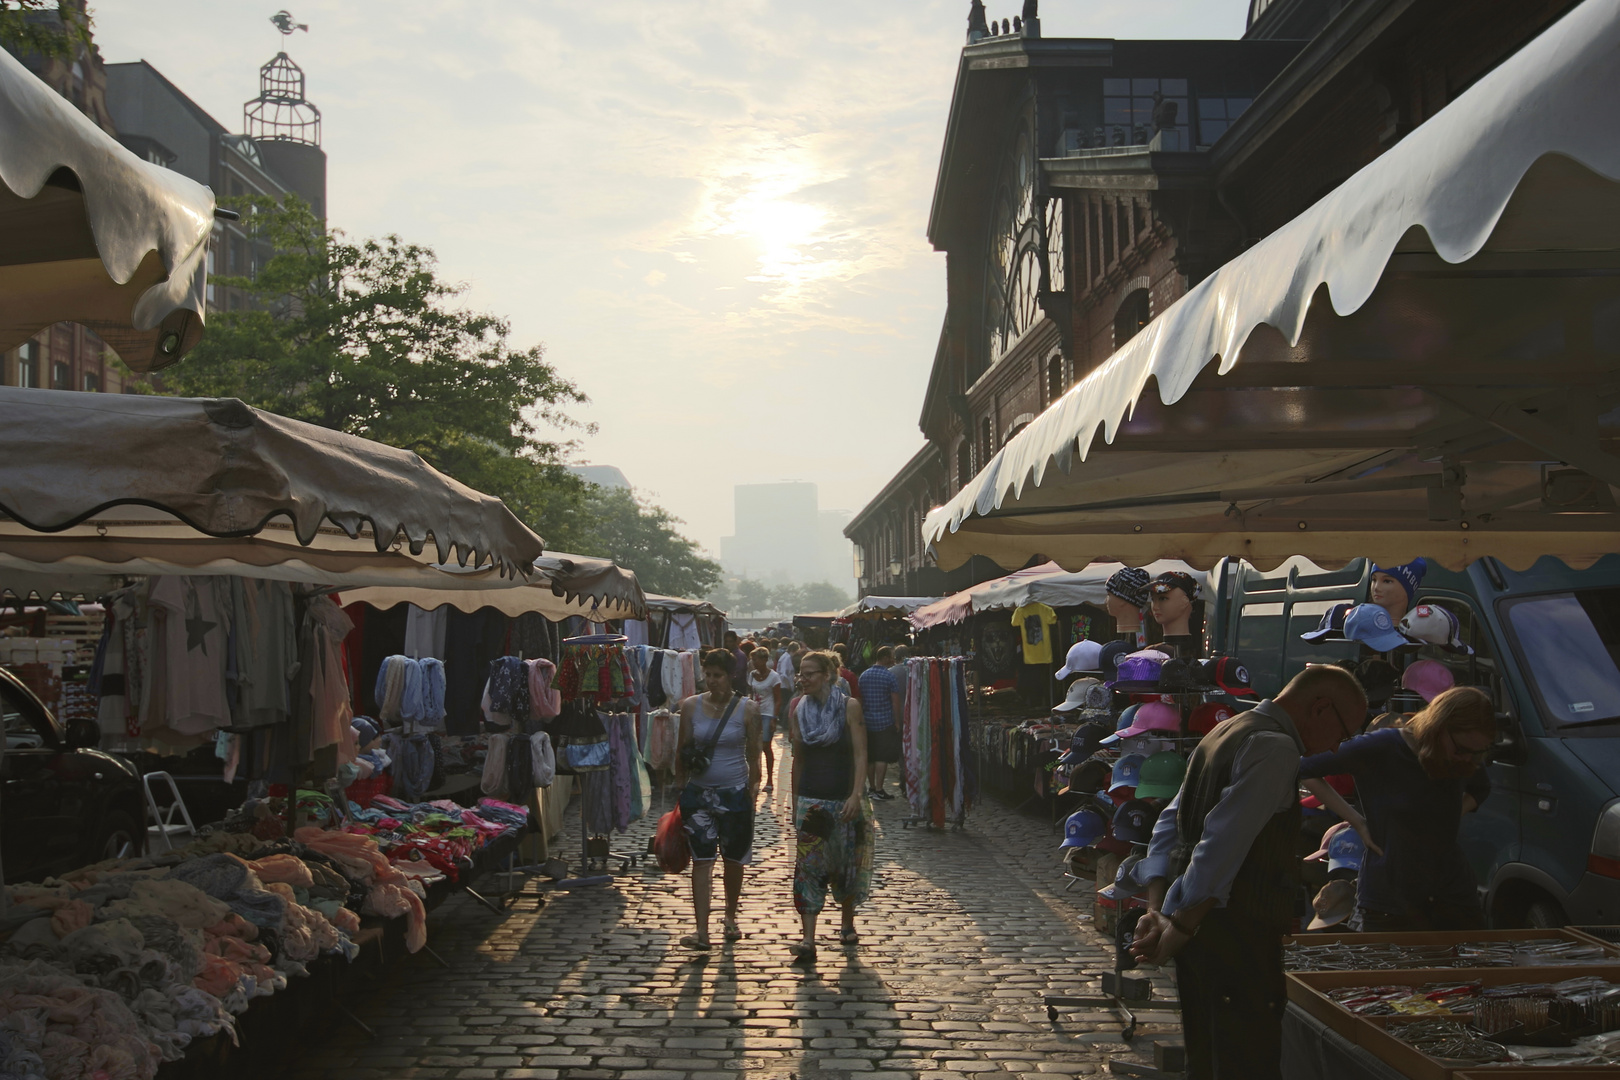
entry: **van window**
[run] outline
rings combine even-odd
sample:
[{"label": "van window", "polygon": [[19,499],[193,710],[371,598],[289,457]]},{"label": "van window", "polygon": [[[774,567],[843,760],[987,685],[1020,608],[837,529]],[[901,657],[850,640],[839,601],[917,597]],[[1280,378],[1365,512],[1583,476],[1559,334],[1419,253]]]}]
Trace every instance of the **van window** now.
[{"label": "van window", "polygon": [[[1417,602],[1443,607],[1457,616],[1459,639],[1474,650],[1473,655],[1454,653],[1435,645],[1424,645],[1417,652],[1417,658],[1439,661],[1451,670],[1456,685],[1476,687],[1489,695],[1498,711],[1511,712],[1507,691],[1502,678],[1488,627],[1468,602],[1453,595],[1419,595]],[[1422,703],[1418,700],[1412,707],[1420,708]]]},{"label": "van window", "polygon": [[1582,727],[1612,725],[1620,732],[1620,587],[1532,597],[1509,602],[1506,621],[1526,662],[1527,674],[1540,699],[1544,718],[1551,727]]},{"label": "van window", "polygon": [[1286,627],[1282,603],[1251,603],[1244,606],[1239,615],[1235,655],[1248,669],[1251,675],[1253,689],[1262,696],[1271,697],[1281,688],[1281,681],[1274,661],[1283,651]]},{"label": "van window", "polygon": [[1345,660],[1359,660],[1361,649],[1359,643],[1343,639],[1311,641],[1303,640],[1300,635],[1317,630],[1323,616],[1333,607],[1346,602],[1342,599],[1298,601],[1290,608],[1283,679],[1290,679],[1311,664],[1335,664]]},{"label": "van window", "polygon": [[31,716],[31,710],[25,709],[17,696],[4,682],[0,682],[0,720],[3,720],[6,749],[11,750],[40,749],[47,744],[43,734]]}]

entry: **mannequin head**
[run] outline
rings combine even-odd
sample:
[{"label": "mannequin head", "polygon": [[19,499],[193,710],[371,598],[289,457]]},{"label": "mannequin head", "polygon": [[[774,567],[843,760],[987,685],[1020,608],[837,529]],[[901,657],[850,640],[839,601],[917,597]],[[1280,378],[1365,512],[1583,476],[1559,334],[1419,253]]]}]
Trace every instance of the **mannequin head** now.
[{"label": "mannequin head", "polygon": [[1140,608],[1113,594],[1108,594],[1105,601],[1107,613],[1114,618],[1117,630],[1122,633],[1139,631],[1142,613]]},{"label": "mannequin head", "polygon": [[1420,557],[1406,564],[1389,566],[1373,565],[1369,593],[1369,602],[1386,610],[1394,622],[1398,623],[1414,601],[1416,592],[1426,572],[1426,561]]},{"label": "mannequin head", "polygon": [[1105,584],[1106,598],[1106,610],[1115,619],[1117,631],[1124,633],[1137,633],[1140,629],[1142,610],[1149,604],[1147,591],[1150,579],[1148,573],[1141,568],[1125,567],[1111,575]]},{"label": "mannequin head", "polygon": [[1188,574],[1177,572],[1168,572],[1153,580],[1149,590],[1152,616],[1166,637],[1185,636],[1190,634],[1189,624],[1197,591],[1196,581]]}]

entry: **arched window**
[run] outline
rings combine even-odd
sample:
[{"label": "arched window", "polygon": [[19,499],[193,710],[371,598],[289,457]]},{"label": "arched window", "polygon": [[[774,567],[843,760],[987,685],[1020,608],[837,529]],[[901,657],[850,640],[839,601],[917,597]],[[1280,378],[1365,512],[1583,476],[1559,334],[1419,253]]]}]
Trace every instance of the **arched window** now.
[{"label": "arched window", "polygon": [[1150,299],[1148,289],[1140,288],[1128,294],[1118,309],[1115,319],[1114,349],[1121,348],[1151,321]]},{"label": "arched window", "polygon": [[1048,360],[1046,378],[1047,384],[1047,398],[1048,404],[1056,401],[1063,393],[1066,388],[1064,384],[1063,360],[1062,355],[1058,354],[1053,356]]}]

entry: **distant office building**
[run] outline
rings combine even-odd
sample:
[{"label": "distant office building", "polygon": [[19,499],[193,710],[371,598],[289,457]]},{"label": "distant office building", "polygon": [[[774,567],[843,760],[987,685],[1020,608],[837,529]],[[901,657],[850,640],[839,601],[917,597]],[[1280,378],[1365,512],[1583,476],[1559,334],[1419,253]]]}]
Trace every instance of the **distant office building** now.
[{"label": "distant office building", "polygon": [[631,485],[624,473],[617,467],[609,465],[597,465],[583,464],[566,466],[569,472],[585,481],[607,489],[620,488],[629,489]]},{"label": "distant office building", "polygon": [[849,514],[837,510],[821,511],[816,484],[807,482],[785,482],[770,484],[737,485],[734,489],[735,535],[721,538],[721,562],[727,574],[772,584],[806,584],[825,581],[848,588],[853,575],[851,545],[841,534]]}]

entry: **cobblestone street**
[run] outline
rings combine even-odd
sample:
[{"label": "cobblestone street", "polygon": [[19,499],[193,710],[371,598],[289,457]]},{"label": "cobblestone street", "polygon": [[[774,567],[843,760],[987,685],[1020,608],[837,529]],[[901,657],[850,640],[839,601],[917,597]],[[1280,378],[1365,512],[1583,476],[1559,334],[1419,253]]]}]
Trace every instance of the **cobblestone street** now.
[{"label": "cobblestone street", "polygon": [[[1089,901],[1081,887],[1065,895],[1055,833],[1047,824],[986,797],[960,832],[901,827],[907,808],[899,798],[879,805],[875,898],[859,912],[860,946],[838,946],[836,910],[823,915],[819,961],[812,971],[792,966],[787,948],[798,926],[791,900],[792,850],[784,840],[786,798],[780,784],[757,825],[755,861],[744,884],[742,941],[722,947],[717,913],[712,954],[694,954],[677,943],[691,929],[690,880],[646,866],[621,872],[612,886],[554,893],[538,908],[533,881],[504,920],[460,896],[431,917],[429,944],[450,966],[446,970],[424,952],[393,965],[379,994],[352,1007],[377,1038],[341,1022],[316,1035],[288,1073],[297,1080],[403,1077],[530,1078],[537,1080],[699,1080],[742,1072],[764,1076],[951,1077],[975,1073],[1105,1075],[1110,1056],[1151,1059],[1152,1041],[1173,1028],[1143,1026],[1132,1054],[1109,1015],[1066,1010],[1049,1024],[1041,996],[1046,993],[1096,994],[1095,973],[1112,963],[1104,938],[1090,928]],[[651,817],[614,843],[618,851],[640,850],[653,826]],[[577,816],[560,842],[565,854],[576,849]],[[1171,996],[1161,975],[1155,995]]]}]

